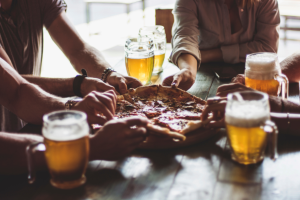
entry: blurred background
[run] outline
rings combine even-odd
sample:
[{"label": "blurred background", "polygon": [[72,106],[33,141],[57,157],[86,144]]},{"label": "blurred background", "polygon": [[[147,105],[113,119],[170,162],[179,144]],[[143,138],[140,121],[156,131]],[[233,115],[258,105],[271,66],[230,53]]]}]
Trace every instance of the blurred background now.
[{"label": "blurred background", "polygon": [[[87,10],[87,1],[93,1],[97,2],[97,0],[65,0],[68,6],[67,10],[67,14],[69,18],[82,38],[91,45],[100,50],[112,67],[124,57],[124,45],[127,38],[136,36],[140,27],[155,25],[156,21],[155,9],[172,9],[176,0],[145,0],[145,9],[143,13],[143,5],[142,1],[133,3],[129,7],[129,14],[127,14],[128,10],[127,6],[124,4],[100,3],[106,0],[101,0],[97,3],[90,3],[88,12]],[[281,20],[280,41],[278,54],[280,60],[295,52],[300,50],[300,0],[278,0],[281,16]],[[44,48],[43,63],[41,75],[49,77],[74,77],[77,73],[73,68],[68,60],[52,40],[45,28],[44,30]],[[167,47],[166,59],[171,49],[170,43]]]}]

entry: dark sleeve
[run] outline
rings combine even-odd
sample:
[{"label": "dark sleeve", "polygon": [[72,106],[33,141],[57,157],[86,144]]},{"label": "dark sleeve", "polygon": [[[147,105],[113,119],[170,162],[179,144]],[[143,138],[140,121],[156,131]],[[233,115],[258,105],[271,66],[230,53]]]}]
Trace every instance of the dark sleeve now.
[{"label": "dark sleeve", "polygon": [[66,11],[67,5],[64,0],[39,0],[41,4],[42,14],[43,21],[43,25],[48,29],[49,27],[52,23],[61,13],[61,12]]}]

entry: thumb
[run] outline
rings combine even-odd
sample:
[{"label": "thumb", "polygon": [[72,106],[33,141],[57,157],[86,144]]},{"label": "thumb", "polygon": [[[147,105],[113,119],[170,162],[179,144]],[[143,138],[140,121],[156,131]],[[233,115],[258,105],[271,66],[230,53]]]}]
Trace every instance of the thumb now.
[{"label": "thumb", "polygon": [[178,87],[182,79],[182,77],[177,75],[176,74],[173,78],[173,81],[171,85],[173,87]]},{"label": "thumb", "polygon": [[119,83],[118,84],[119,90],[121,94],[123,94],[127,92],[127,87],[126,83],[124,79],[121,79]]}]

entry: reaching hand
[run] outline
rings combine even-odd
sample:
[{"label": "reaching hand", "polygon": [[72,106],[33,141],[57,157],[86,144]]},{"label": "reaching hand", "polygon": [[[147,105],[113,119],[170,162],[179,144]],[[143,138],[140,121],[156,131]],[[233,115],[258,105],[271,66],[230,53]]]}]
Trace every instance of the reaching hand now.
[{"label": "reaching hand", "polygon": [[244,74],[238,74],[236,77],[232,78],[231,82],[234,83],[239,83],[245,85],[245,78]]},{"label": "reaching hand", "polygon": [[244,85],[237,83],[229,83],[231,84],[227,84],[219,86],[217,90],[217,94],[215,95],[222,97],[226,97],[227,95],[227,94],[240,91],[253,91],[253,89],[251,88],[249,88]]},{"label": "reaching hand", "polygon": [[106,123],[95,135],[91,137],[90,143],[91,155],[91,159],[115,160],[123,157],[127,155],[146,139],[147,134],[146,127],[147,123],[148,125],[148,120],[145,118],[132,117],[126,119],[112,120]]},{"label": "reaching hand", "polygon": [[114,90],[114,92],[116,92],[115,88],[112,86],[106,83],[105,83],[101,80],[97,78],[85,77],[81,85],[81,93],[84,97],[85,96],[91,92],[93,91],[104,92],[110,90]]},{"label": "reaching hand", "polygon": [[109,90],[109,91],[102,93],[94,91],[85,96],[82,101],[76,104],[72,109],[82,111],[86,113],[89,124],[103,124],[107,121],[113,119],[113,115],[114,115],[116,107],[116,95],[114,91],[113,90]]},{"label": "reaching hand", "polygon": [[112,86],[116,88],[116,90],[122,94],[126,93],[128,88],[135,88],[143,85],[142,84],[138,79],[132,77],[126,76],[124,76],[116,72],[112,72],[112,74],[111,72],[107,78],[107,83],[108,83]]},{"label": "reaching hand", "polygon": [[194,83],[196,78],[196,73],[192,73],[190,70],[186,69],[181,69],[179,72],[164,79],[162,85],[167,86],[173,86],[178,87],[184,90],[188,90]]},{"label": "reaching hand", "polygon": [[207,100],[207,106],[203,111],[201,117],[202,121],[206,120],[208,117],[210,112],[212,112],[212,118],[213,120],[207,125],[205,125],[209,128],[216,128],[225,127],[224,117],[225,113],[225,108],[227,103],[226,98],[218,98],[214,97]]}]

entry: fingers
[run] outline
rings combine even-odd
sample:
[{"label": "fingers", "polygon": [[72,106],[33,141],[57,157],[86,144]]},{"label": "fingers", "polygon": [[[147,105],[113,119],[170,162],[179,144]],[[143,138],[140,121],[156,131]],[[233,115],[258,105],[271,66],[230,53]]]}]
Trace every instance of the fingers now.
[{"label": "fingers", "polygon": [[126,79],[122,77],[122,78],[119,79],[118,83],[118,87],[121,94],[123,94],[127,92],[127,88]]},{"label": "fingers", "polygon": [[102,125],[107,122],[107,119],[101,116],[96,115],[92,114],[91,114],[89,115],[88,115],[87,119],[89,124],[98,124]]},{"label": "fingers", "polygon": [[131,77],[125,76],[126,82],[128,87],[131,88],[136,88],[142,86],[142,84],[138,79]]},{"label": "fingers", "polygon": [[[103,96],[105,95],[100,95],[100,93],[95,92],[91,92],[84,98],[83,102],[87,101],[89,107],[93,108],[93,110],[101,113],[109,120],[113,118],[112,109],[111,111],[112,106],[110,106],[110,110],[104,103],[101,102],[107,102],[105,103],[110,104],[109,100],[107,99],[108,98]],[[93,114],[91,112],[91,110],[89,114]]]},{"label": "fingers", "polygon": [[117,96],[114,90],[110,90],[108,91],[103,93],[103,95],[107,96],[108,98],[112,100],[113,104],[113,114],[116,108]]},{"label": "fingers", "polygon": [[206,107],[203,111],[201,117],[202,121],[206,120],[207,119],[210,112],[214,111],[218,111],[225,112],[226,102],[221,102],[217,104],[213,104]]},{"label": "fingers", "polygon": [[244,74],[238,74],[237,76],[233,78],[231,82],[234,83],[246,84],[245,83],[245,78]]},{"label": "fingers", "polygon": [[125,119],[125,121],[126,125],[131,126],[146,126],[149,122],[147,118],[139,117],[132,117]]},{"label": "fingers", "polygon": [[164,79],[162,83],[163,86],[171,86],[171,84],[173,81],[173,76],[174,75],[170,76]]},{"label": "fingers", "polygon": [[139,138],[143,139],[141,140],[142,142],[145,138],[147,134],[147,132],[146,128],[142,127],[136,127],[138,128],[131,129],[130,128],[126,134],[126,137],[129,138]]},{"label": "fingers", "polygon": [[221,128],[225,127],[225,121],[226,120],[222,119],[218,121],[211,121],[208,125],[207,123],[206,128]]},{"label": "fingers", "polygon": [[207,101],[207,105],[209,105],[221,102],[222,101],[227,100],[227,97],[223,97],[215,96],[217,97],[208,98]]},{"label": "fingers", "polygon": [[173,87],[178,87],[182,79],[182,77],[177,74],[173,77],[173,81],[171,85]]},{"label": "fingers", "polygon": [[115,97],[110,93],[95,93],[95,95],[100,102],[103,103],[106,108],[108,108],[109,111],[113,114],[115,113],[116,103]]}]

